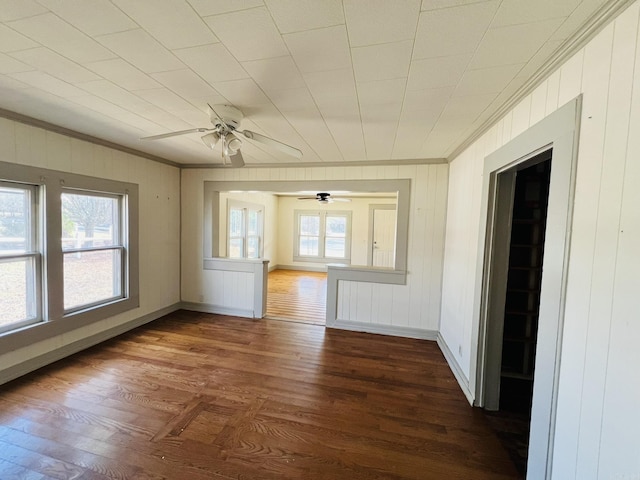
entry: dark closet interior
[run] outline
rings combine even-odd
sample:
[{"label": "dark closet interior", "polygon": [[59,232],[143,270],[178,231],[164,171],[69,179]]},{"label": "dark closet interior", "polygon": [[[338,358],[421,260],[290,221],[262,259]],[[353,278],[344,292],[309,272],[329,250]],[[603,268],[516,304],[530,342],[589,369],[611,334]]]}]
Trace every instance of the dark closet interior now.
[{"label": "dark closet interior", "polygon": [[544,243],[551,164],[551,152],[545,152],[547,159],[517,172],[514,196],[506,300],[505,304],[500,397],[500,410],[504,410],[530,414],[533,384],[533,372],[535,359]]},{"label": "dark closet interior", "polygon": [[486,413],[488,420],[502,441],[523,479],[526,473],[526,467],[531,417],[531,412],[542,272],[542,267],[551,167],[552,151],[546,151],[533,160],[535,164],[518,171],[516,175],[511,223],[507,285],[504,313],[500,383],[499,411]]}]

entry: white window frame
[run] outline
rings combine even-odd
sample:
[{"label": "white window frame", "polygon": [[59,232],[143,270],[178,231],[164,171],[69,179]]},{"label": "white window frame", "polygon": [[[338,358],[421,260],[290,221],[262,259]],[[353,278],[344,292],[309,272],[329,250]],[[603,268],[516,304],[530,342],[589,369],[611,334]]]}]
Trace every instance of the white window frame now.
[{"label": "white window frame", "polygon": [[[294,210],[294,237],[293,241],[294,249],[294,255],[293,260],[297,262],[314,262],[331,263],[336,262],[349,264],[351,257],[351,211],[323,210]],[[346,221],[345,246],[345,257],[334,257],[326,256],[325,251],[325,244],[327,236],[326,231],[326,217],[330,216],[344,217]],[[320,226],[318,246],[318,255],[304,255],[300,254],[299,246],[300,236],[300,220],[302,216],[318,216],[320,220],[319,222]]]},{"label": "white window frame", "polygon": [[28,239],[27,237],[28,247],[26,251],[21,253],[11,253],[7,254],[0,250],[0,262],[10,262],[22,259],[31,261],[32,266],[30,274],[33,278],[27,282],[25,303],[33,305],[33,314],[22,320],[0,327],[0,334],[25,327],[43,321],[42,306],[42,252],[41,233],[42,217],[38,201],[40,193],[38,186],[19,182],[0,180],[0,187],[26,191],[29,195]]},{"label": "white window frame", "polygon": [[[251,257],[251,259],[259,258],[263,257],[264,221],[264,213],[265,207],[262,205],[230,199],[227,200],[227,256],[230,258],[239,258],[248,259],[249,241],[249,237],[257,237],[258,241],[258,257]],[[243,214],[241,236],[232,238],[230,224],[231,220],[231,210],[242,210]],[[242,253],[242,257],[230,257],[231,239],[241,238],[243,243]],[[258,235],[251,236],[248,234],[249,228],[249,212],[256,212],[258,216]]]},{"label": "white window frame", "polygon": [[85,252],[116,251],[120,252],[119,270],[117,278],[114,278],[114,283],[118,283],[120,294],[118,295],[75,306],[64,310],[65,315],[95,307],[127,297],[127,285],[125,281],[127,266],[127,240],[126,203],[126,195],[91,191],[84,189],[79,189],[63,188],[61,194],[71,194],[114,199],[117,201],[117,212],[118,216],[116,225],[113,226],[117,228],[117,238],[113,245],[102,247],[92,247],[78,246],[74,248],[63,249],[63,265],[65,255],[76,254],[81,254]]},{"label": "white window frame", "polygon": [[[29,185],[35,190],[36,209],[38,213],[39,251],[34,253],[41,266],[37,272],[39,289],[40,314],[37,322],[22,327],[0,332],[0,351],[9,351],[27,346],[139,307],[139,284],[138,207],[139,201],[137,184],[87,176],[12,163],[0,162],[0,182]],[[61,192],[70,190],[122,196],[122,227],[125,264],[123,270],[123,298],[110,299],[70,311],[64,311],[62,229]]]}]

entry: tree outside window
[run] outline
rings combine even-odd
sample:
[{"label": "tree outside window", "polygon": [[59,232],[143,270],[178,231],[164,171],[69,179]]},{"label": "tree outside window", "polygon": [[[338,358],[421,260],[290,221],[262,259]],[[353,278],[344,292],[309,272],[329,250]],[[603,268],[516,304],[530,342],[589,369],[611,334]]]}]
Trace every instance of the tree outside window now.
[{"label": "tree outside window", "polygon": [[61,194],[63,234],[64,309],[68,312],[123,297],[125,290],[124,286],[123,265],[125,250],[120,224],[123,197],[73,190]]}]

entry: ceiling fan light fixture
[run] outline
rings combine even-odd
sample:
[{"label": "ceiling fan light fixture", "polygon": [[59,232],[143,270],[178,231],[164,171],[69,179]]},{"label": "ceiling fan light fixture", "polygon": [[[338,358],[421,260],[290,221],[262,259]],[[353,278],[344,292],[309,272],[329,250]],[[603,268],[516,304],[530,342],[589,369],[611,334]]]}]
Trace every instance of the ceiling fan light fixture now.
[{"label": "ceiling fan light fixture", "polygon": [[232,139],[228,141],[227,145],[229,149],[232,152],[237,152],[240,148],[242,145],[242,143],[238,138],[234,137]]},{"label": "ceiling fan light fixture", "polygon": [[216,109],[209,105],[210,120],[214,128],[201,127],[142,137],[141,140],[159,140],[195,132],[206,133],[201,139],[208,148],[213,149],[222,140],[222,151],[223,165],[230,164],[235,167],[241,167],[245,165],[240,149],[243,143],[237,136],[241,135],[250,140],[277,149],[281,152],[298,159],[302,159],[302,152],[296,148],[279,141],[255,132],[238,130],[243,114],[239,109],[230,105],[216,105]]},{"label": "ceiling fan light fixture", "polygon": [[220,138],[220,135],[216,132],[211,132],[206,135],[202,136],[201,139],[205,145],[211,149],[214,149],[215,145],[216,145]]}]

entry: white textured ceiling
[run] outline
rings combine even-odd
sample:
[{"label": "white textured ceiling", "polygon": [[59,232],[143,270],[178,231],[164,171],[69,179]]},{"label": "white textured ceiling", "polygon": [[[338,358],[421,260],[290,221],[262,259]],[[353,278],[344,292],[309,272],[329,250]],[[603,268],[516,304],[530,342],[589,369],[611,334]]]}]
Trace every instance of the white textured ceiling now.
[{"label": "white textured ceiling", "polygon": [[[206,104],[233,104],[246,114],[240,128],[257,131],[302,149],[304,163],[446,158],[529,79],[607,0],[86,0],[0,0],[0,108],[12,111],[180,163],[221,164],[220,154],[205,148],[198,133],[156,141],[140,141],[138,137],[210,125]],[[296,160],[244,142],[242,149],[247,164],[291,163]]]}]

